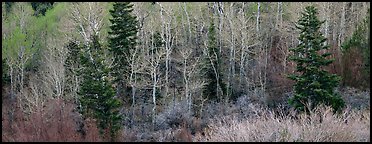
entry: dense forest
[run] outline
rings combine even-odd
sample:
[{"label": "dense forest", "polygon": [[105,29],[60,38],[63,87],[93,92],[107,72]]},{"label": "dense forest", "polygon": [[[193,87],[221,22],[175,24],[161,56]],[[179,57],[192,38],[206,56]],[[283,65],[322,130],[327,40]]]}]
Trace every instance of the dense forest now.
[{"label": "dense forest", "polygon": [[2,141],[207,141],[370,141],[370,2],[167,2],[2,2]]}]

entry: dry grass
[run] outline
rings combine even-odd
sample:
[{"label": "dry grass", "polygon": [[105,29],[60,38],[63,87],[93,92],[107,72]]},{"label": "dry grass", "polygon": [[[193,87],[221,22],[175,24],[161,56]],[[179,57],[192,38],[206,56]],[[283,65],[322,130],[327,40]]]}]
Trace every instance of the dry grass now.
[{"label": "dry grass", "polygon": [[362,111],[356,111],[349,109],[344,110],[340,115],[334,115],[330,107],[319,107],[307,115],[302,114],[295,118],[291,114],[285,115],[279,115],[267,110],[257,110],[261,112],[254,118],[250,118],[240,121],[234,116],[229,116],[220,118],[211,123],[205,131],[205,136],[199,135],[194,136],[194,141],[200,141],[235,142],[239,141],[254,142],[279,142],[283,141],[288,142],[300,141],[311,142],[339,142],[343,141],[350,142],[361,142],[370,141],[370,110],[366,109]]}]

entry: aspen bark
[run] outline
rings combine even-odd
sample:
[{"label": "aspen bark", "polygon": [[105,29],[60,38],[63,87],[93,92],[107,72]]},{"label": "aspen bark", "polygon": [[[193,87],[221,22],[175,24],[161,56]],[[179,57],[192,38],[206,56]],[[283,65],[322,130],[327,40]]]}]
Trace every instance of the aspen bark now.
[{"label": "aspen bark", "polygon": [[338,42],[338,46],[342,46],[341,45],[344,40],[345,30],[345,25],[346,15],[345,17],[346,9],[346,4],[348,3],[344,2],[342,4],[342,12],[340,24],[340,32]]},{"label": "aspen bark", "polygon": [[239,12],[240,14],[240,19],[242,23],[240,24],[242,25],[240,30],[242,38],[241,39],[240,61],[239,76],[239,86],[242,87],[242,81],[244,72],[245,58],[246,57],[245,50],[246,47],[244,46],[246,45],[245,40],[248,37],[246,31],[247,24],[245,16],[245,13],[244,8],[245,4],[243,1],[242,6],[242,7]]},{"label": "aspen bark", "polygon": [[256,24],[256,31],[258,35],[260,29],[259,25],[260,17],[260,2],[256,3],[258,4],[257,7],[257,11]]}]

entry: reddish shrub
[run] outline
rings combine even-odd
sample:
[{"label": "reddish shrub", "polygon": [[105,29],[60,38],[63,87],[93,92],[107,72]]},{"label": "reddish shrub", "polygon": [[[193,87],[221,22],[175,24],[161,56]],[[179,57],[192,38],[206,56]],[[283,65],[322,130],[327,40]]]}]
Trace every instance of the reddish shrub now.
[{"label": "reddish shrub", "polygon": [[364,74],[363,73],[363,59],[362,52],[360,52],[360,50],[356,48],[351,48],[342,56],[343,71],[342,75],[343,81],[342,80],[343,85],[349,86],[357,88],[361,88],[366,86],[367,80],[370,78],[366,78]]},{"label": "reddish shrub", "polygon": [[43,106],[37,107],[35,111],[28,115],[23,112],[18,108],[15,111],[14,117],[13,121],[10,121],[8,113],[9,107],[3,105],[2,115],[3,117],[2,121],[3,123],[2,129],[3,135],[2,141],[46,141],[50,142],[65,141],[100,141],[98,130],[94,122],[89,120],[89,119],[84,122],[86,126],[86,135],[84,136],[76,130],[78,129],[77,121],[80,115],[76,112],[73,112],[74,104],[66,102],[61,99],[51,99]]},{"label": "reddish shrub", "polygon": [[181,128],[177,130],[176,129],[175,139],[176,141],[181,142],[192,142],[192,137],[191,133],[187,128],[183,127]]},{"label": "reddish shrub", "polygon": [[267,82],[268,94],[266,98],[265,99],[265,103],[269,105],[270,106],[274,106],[275,104],[282,103],[286,98],[284,94],[285,93],[291,91],[294,83],[293,81],[287,78],[286,74],[288,74],[294,72],[295,66],[293,62],[288,60],[288,56],[290,51],[288,50],[289,46],[289,45],[285,43],[285,35],[281,35],[281,33],[275,33],[273,37],[273,42],[269,52],[267,71]]}]

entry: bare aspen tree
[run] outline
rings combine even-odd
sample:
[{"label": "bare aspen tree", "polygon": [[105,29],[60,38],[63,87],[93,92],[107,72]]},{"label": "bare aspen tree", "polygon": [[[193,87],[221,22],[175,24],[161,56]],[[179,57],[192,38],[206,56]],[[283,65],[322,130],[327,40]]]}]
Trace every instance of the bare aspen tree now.
[{"label": "bare aspen tree", "polygon": [[337,14],[338,4],[332,3],[331,7],[332,5],[331,11],[332,9],[332,15],[331,13],[332,21],[331,19],[332,23],[331,25],[332,29],[332,44],[333,46],[337,45],[337,32],[338,32],[337,28],[339,27],[337,23],[338,23],[337,20],[337,16],[338,18]]},{"label": "bare aspen tree", "polygon": [[188,72],[187,73],[188,82],[189,96],[188,111],[191,112],[192,105],[194,105],[193,102],[194,97],[197,96],[197,95],[194,96],[194,93],[201,91],[205,84],[206,83],[202,80],[200,80],[199,74],[197,70],[200,66],[200,59],[199,57],[195,57],[192,62],[191,61],[189,65],[187,68]]},{"label": "bare aspen tree", "polygon": [[189,77],[187,71],[187,67],[188,67],[187,63],[188,59],[192,52],[192,49],[186,48],[182,48],[180,51],[180,53],[183,59],[183,78],[185,86],[185,96],[188,106],[189,104],[188,111],[190,111],[191,102],[189,96],[190,96],[189,91]]},{"label": "bare aspen tree", "polygon": [[219,50],[221,54],[222,52],[222,40],[223,42],[222,33],[224,21],[224,3],[222,2],[217,2],[219,3],[215,3],[214,7],[216,7],[213,9],[217,10],[218,15],[219,19]]},{"label": "bare aspen tree", "polygon": [[[163,56],[167,55],[167,51],[165,48],[166,44],[163,46],[156,45],[155,33],[156,29],[152,24],[156,22],[156,17],[151,17],[149,20],[148,27],[150,35],[148,39],[149,40],[145,39],[145,46],[147,46],[146,42],[147,43],[148,43],[149,48],[141,55],[143,55],[143,59],[144,63],[139,65],[143,67],[143,69],[141,73],[147,74],[151,77],[149,83],[144,85],[146,85],[151,88],[152,92],[151,96],[153,105],[152,110],[152,122],[153,130],[155,127],[155,123],[157,104],[157,97],[156,93],[159,88],[165,83],[162,81],[160,69],[160,64],[165,60]],[[160,32],[161,36],[161,41],[165,42],[165,38],[161,35],[165,33],[163,31]],[[165,28],[161,26],[160,28]],[[166,29],[161,29],[164,30]]]},{"label": "bare aspen tree", "polygon": [[278,37],[279,35],[279,43],[281,51],[283,55],[282,63],[283,67],[283,72],[286,72],[287,62],[288,50],[287,46],[283,46],[280,44],[285,44],[287,43],[282,36],[287,34],[286,30],[287,31],[283,25],[283,17],[282,19],[283,13],[283,4],[282,2],[278,2],[277,14],[276,25],[274,25],[278,28],[279,32]]},{"label": "bare aspen tree", "polygon": [[[160,75],[159,69],[159,65],[162,60],[163,56],[166,55],[166,51],[162,50],[164,49],[160,49],[153,53],[152,56],[151,60],[148,60],[150,64],[151,69],[152,85],[152,96],[153,106],[152,113],[153,115],[152,120],[153,126],[155,126],[156,108],[156,90],[159,86],[158,85],[160,80],[159,73]],[[152,45],[152,49],[154,47],[153,43]]]},{"label": "bare aspen tree", "polygon": [[[171,44],[172,37],[171,30],[171,26],[172,18],[171,13],[172,11],[170,7],[168,7],[168,11],[165,9],[161,3],[158,3],[160,7],[161,8],[160,13],[162,24],[161,29],[162,27],[162,32],[161,36],[162,38],[165,42],[166,56],[165,63],[166,68],[165,73],[165,97],[168,97],[169,87],[169,67],[170,55],[172,51]],[[165,18],[165,13],[167,16],[167,18]]]},{"label": "bare aspen tree", "polygon": [[185,2],[183,3],[184,5],[183,10],[184,10],[186,17],[188,25],[188,33],[189,31],[188,38],[188,42],[192,41],[191,40],[191,31],[190,20],[189,15],[187,11],[187,7]]},{"label": "bare aspen tree", "polygon": [[259,28],[260,14],[260,2],[258,2],[257,5],[257,10],[256,23],[256,32],[259,33],[259,32],[260,28],[259,30],[260,26]]},{"label": "bare aspen tree", "polygon": [[235,69],[235,34],[234,32],[235,28],[233,23],[234,13],[234,9],[233,7],[234,3],[230,3],[229,14],[228,18],[230,30],[230,40],[228,40],[230,43],[230,49],[229,64],[229,68],[228,77],[227,86],[226,101],[231,95],[232,88],[231,90],[232,84],[233,79],[234,81]]},{"label": "bare aspen tree", "polygon": [[[324,34],[325,38],[328,38],[329,28],[330,14],[330,9],[329,11],[330,7],[330,4],[331,3],[328,2],[324,3],[325,7],[324,5],[325,10],[324,15],[325,13],[325,31],[324,29],[325,36]],[[327,41],[325,41],[325,44],[327,44]]]},{"label": "bare aspen tree", "polygon": [[282,25],[282,17],[283,13],[282,2],[278,2],[277,5],[277,10],[276,23],[275,27],[280,29]]},{"label": "bare aspen tree", "polygon": [[[31,41],[32,37],[27,34],[30,21],[30,15],[32,14],[32,10],[30,6],[25,3],[15,3],[13,7],[19,11],[15,15],[15,22],[11,26],[19,28],[19,33],[12,35],[21,35],[21,39],[15,39],[20,42],[17,42],[11,45],[10,49],[15,49],[8,51],[13,51],[15,55],[9,58],[8,63],[11,70],[11,83],[14,84],[11,91],[11,101],[14,102],[18,99],[19,100],[23,99],[24,94],[25,78],[25,74],[26,62],[27,64],[34,53],[31,49],[32,49],[32,45]],[[19,108],[23,109],[22,101],[19,101]]]},{"label": "bare aspen tree", "polygon": [[[17,65],[18,67],[19,72],[18,76],[19,84],[19,92],[20,96],[23,96],[24,92],[24,82],[25,76],[24,71],[26,62],[28,62],[28,61],[31,56],[30,54],[27,54],[26,49],[30,49],[30,45],[28,45],[25,43],[23,43],[27,45],[20,45],[18,53],[18,60],[19,64]],[[27,37],[26,34],[26,30],[27,16],[28,18],[30,13],[27,12],[27,6],[21,4],[19,5],[18,5],[21,11],[21,13],[18,18],[19,18],[19,28],[21,29],[21,33],[26,35],[24,36]],[[22,105],[20,102],[20,106],[22,110]]]},{"label": "bare aspen tree", "polygon": [[190,38],[188,37],[187,36],[185,25],[187,24],[185,24],[184,15],[181,11],[182,11],[182,9],[184,9],[181,2],[177,4],[179,4],[179,10],[180,12],[177,14],[181,15],[181,19],[182,31],[183,32],[181,36],[182,37]]},{"label": "bare aspen tree", "polygon": [[85,44],[88,44],[92,35],[100,35],[101,28],[103,27],[104,23],[103,21],[106,15],[105,14],[104,9],[106,5],[107,4],[96,2],[86,2],[82,3],[78,2],[73,2],[75,3],[71,3],[70,15],[76,28],[77,26],[77,31],[78,31]]},{"label": "bare aspen tree", "polygon": [[63,97],[64,83],[64,68],[65,54],[66,52],[63,46],[51,46],[56,43],[54,39],[53,41],[55,42],[49,41],[48,40],[49,45],[50,43],[51,45],[47,47],[47,49],[43,55],[44,62],[42,67],[44,75],[42,78],[44,83],[44,87],[48,88],[45,90],[49,90],[51,91],[46,94],[52,97],[53,98],[59,99]]},{"label": "bare aspen tree", "polygon": [[[67,100],[74,100],[74,97],[67,97],[70,95],[65,95],[64,91],[65,87],[65,69],[64,65],[66,58],[66,53],[67,53],[66,49],[62,44],[64,43],[62,39],[55,39],[56,36],[46,36],[47,42],[47,48],[43,54],[43,66],[41,66],[40,73],[43,75],[39,77],[41,81],[42,79],[41,85],[42,89],[44,89],[43,93],[38,93],[40,94],[48,96],[50,97],[43,98],[41,101],[44,102],[48,99]],[[62,119],[63,118],[64,104],[61,104],[59,110],[55,115]],[[61,122],[58,126],[58,129],[61,130],[63,126]],[[49,34],[50,35],[54,35],[57,33]],[[37,93],[36,89],[34,93]]]},{"label": "bare aspen tree", "polygon": [[[263,52],[262,43],[260,37],[260,9],[261,5],[260,7],[260,2],[257,3],[257,7],[256,24],[256,39],[261,42],[260,43],[261,49],[259,50],[258,57],[258,64],[260,69],[258,71],[258,75],[257,73],[259,82],[260,83],[259,86],[262,87],[262,78],[263,80],[262,73],[262,62]],[[258,95],[258,90],[257,85],[258,84],[254,83],[254,87],[255,87],[254,89],[255,95]],[[253,72],[252,70],[252,74],[253,76]]]},{"label": "bare aspen tree", "polygon": [[345,33],[345,29],[346,13],[346,8],[347,2],[343,2],[342,5],[341,19],[340,22],[340,32],[338,38],[338,46],[341,46],[341,44],[343,41]]},{"label": "bare aspen tree", "polygon": [[10,77],[10,94],[9,98],[10,102],[10,108],[8,112],[10,127],[11,129],[13,124],[15,110],[19,108],[21,111],[25,112],[24,106],[29,103],[21,100],[28,94],[25,87],[26,81],[26,67],[31,61],[31,59],[35,52],[32,42],[32,35],[29,35],[30,31],[30,22],[32,22],[32,10],[31,6],[27,3],[13,3],[11,9],[10,9],[12,16],[7,17],[6,21],[2,23],[2,54],[5,59],[9,69],[8,73]]},{"label": "bare aspen tree", "polygon": [[137,46],[135,49],[131,51],[131,57],[129,58],[130,64],[129,63],[130,67],[129,86],[130,85],[132,89],[131,88],[132,94],[132,105],[131,103],[132,113],[131,124],[133,124],[135,104],[136,93],[137,83],[137,75],[136,75],[140,70],[141,67],[138,65],[138,61],[140,61],[140,57],[138,55],[139,51]]},{"label": "bare aspen tree", "polygon": [[[217,36],[218,40],[219,53],[222,54],[223,42],[224,38],[223,37],[224,19],[225,15],[224,11],[225,11],[223,2],[219,2],[217,3],[215,2],[213,6],[215,11],[213,11],[212,18],[214,14],[217,13],[218,17],[218,25],[219,23],[218,30],[219,30],[218,37]],[[214,66],[212,61],[211,60],[211,64],[215,73],[217,81],[217,98],[220,100],[222,100],[223,95],[225,95],[225,93],[223,93],[220,82],[217,80],[221,79],[221,77],[219,73],[216,71],[218,71],[216,67],[218,66]],[[217,55],[218,54],[214,53],[214,56],[208,55],[209,59],[213,59],[216,57],[217,59]],[[205,44],[206,49],[208,45],[205,42]],[[228,90],[226,92],[226,96],[228,96]],[[230,85],[227,85],[227,90],[228,88],[229,90],[228,86]]]},{"label": "bare aspen tree", "polygon": [[242,6],[239,10],[239,18],[241,22],[241,26],[239,32],[240,30],[241,36],[241,42],[240,59],[239,76],[239,87],[242,87],[242,81],[244,73],[244,67],[246,55],[245,51],[246,45],[246,40],[248,36],[249,38],[247,31],[247,21],[245,15],[244,6],[245,8],[245,4],[243,1]]},{"label": "bare aspen tree", "polygon": [[141,84],[137,81],[138,77],[137,74],[142,72],[144,68],[142,63],[140,62],[143,61],[143,57],[139,55],[143,54],[141,53],[145,53],[146,48],[147,50],[145,42],[148,39],[144,38],[145,29],[144,31],[144,26],[146,18],[148,18],[149,14],[148,12],[142,11],[141,11],[140,7],[145,5],[143,4],[145,3],[135,3],[134,6],[134,13],[137,17],[139,20],[139,33],[138,31],[139,36],[143,38],[138,40],[140,45],[136,46],[135,49],[130,52],[132,54],[130,58],[129,57],[130,64],[130,68],[129,85],[131,86],[132,96],[132,102],[131,107],[132,111],[131,118],[131,126],[133,126],[135,117],[135,113],[136,97],[137,88],[139,89],[141,88]]}]

